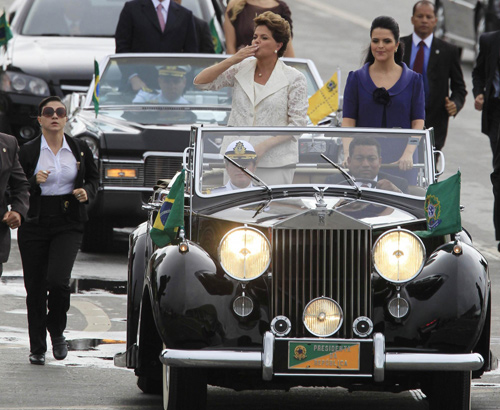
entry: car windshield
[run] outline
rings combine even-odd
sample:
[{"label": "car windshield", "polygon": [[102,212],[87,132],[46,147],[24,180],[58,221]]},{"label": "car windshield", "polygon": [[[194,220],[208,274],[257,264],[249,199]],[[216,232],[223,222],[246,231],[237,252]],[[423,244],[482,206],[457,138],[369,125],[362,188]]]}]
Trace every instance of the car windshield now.
[{"label": "car windshield", "polygon": [[[226,57],[221,56],[207,57],[199,57],[191,55],[177,56],[146,56],[118,55],[110,58],[105,67],[101,67],[99,99],[100,114],[145,124],[186,124],[199,123],[225,125],[229,117],[232,101],[232,88],[225,88],[215,91],[200,90],[192,84],[194,79],[204,68],[215,64]],[[292,65],[305,74],[308,82],[308,90],[310,96],[318,89],[318,85],[307,63],[294,61]],[[134,91],[131,86],[131,80],[135,76],[145,84],[140,90]],[[92,110],[93,104],[90,93],[87,97],[87,107]]]},{"label": "car windshield", "polygon": [[[329,185],[342,186],[356,191],[371,190],[382,190],[392,192],[399,195],[406,194],[420,197],[424,196],[430,180],[431,166],[430,161],[431,155],[428,151],[428,136],[425,131],[393,130],[370,131],[359,129],[329,128],[316,127],[309,132],[297,132],[285,129],[256,131],[242,131],[236,128],[233,133],[230,127],[220,131],[203,130],[196,152],[198,160],[196,166],[198,173],[196,191],[199,196],[229,195],[240,192],[244,189],[262,191],[264,184],[272,190],[278,186],[291,185],[298,186],[309,185],[322,188]],[[396,163],[406,147],[414,151],[413,166],[411,170],[400,170]],[[231,160],[247,169],[258,177],[261,181],[250,178],[243,170],[237,168]],[[343,169],[345,174],[329,162],[328,159]],[[349,150],[344,155],[344,147]]]},{"label": "car windshield", "polygon": [[70,36],[93,37],[112,37],[114,36],[119,16],[125,2],[125,0],[35,0],[27,15],[21,30],[21,34],[35,36]]}]

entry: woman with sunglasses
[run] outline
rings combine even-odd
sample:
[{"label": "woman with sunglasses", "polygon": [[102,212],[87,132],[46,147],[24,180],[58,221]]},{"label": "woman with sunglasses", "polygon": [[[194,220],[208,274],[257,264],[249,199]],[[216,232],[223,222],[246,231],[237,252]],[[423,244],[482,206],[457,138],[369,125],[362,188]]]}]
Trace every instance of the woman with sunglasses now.
[{"label": "woman with sunglasses", "polygon": [[46,336],[48,330],[51,337],[54,359],[61,360],[67,356],[68,349],[64,334],[70,302],[70,280],[72,268],[81,243],[84,222],[88,220],[86,206],[96,195],[99,177],[97,168],[90,150],[85,142],[65,135],[64,130],[67,120],[66,108],[59,97],[52,96],[43,100],[38,106],[38,119],[42,132],[39,137],[21,147],[19,159],[30,184],[30,205],[26,220],[18,230],[18,243],[21,255],[27,299],[28,324],[30,341],[30,363],[41,365],[45,364],[45,353],[47,349]]}]

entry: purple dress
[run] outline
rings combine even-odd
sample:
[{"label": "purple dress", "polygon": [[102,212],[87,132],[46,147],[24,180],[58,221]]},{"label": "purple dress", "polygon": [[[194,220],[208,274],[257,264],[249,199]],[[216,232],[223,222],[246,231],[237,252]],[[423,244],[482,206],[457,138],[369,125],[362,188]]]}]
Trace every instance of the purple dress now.
[{"label": "purple dress", "polygon": [[[369,64],[367,63],[360,69],[349,73],[344,91],[343,108],[343,117],[355,119],[357,127],[371,127],[400,128],[411,129],[412,120],[425,119],[425,101],[422,75],[410,70],[405,64],[401,63],[403,70],[400,78],[388,91],[389,98],[386,104],[374,100],[374,93],[377,88],[369,74]],[[399,160],[406,146],[406,140],[395,141],[394,137],[391,139],[380,139],[383,163],[391,163]],[[412,183],[416,170],[411,171],[412,177],[406,172],[387,169],[386,171],[407,178]],[[414,163],[418,162],[417,151],[415,151],[413,158]]]}]

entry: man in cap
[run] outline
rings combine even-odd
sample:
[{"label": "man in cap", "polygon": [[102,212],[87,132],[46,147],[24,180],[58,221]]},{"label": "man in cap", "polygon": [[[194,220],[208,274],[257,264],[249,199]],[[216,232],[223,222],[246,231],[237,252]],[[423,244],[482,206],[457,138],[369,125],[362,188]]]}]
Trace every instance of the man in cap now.
[{"label": "man in cap", "polygon": [[135,103],[146,103],[169,104],[187,104],[189,103],[182,95],[186,86],[186,75],[191,69],[187,66],[166,66],[160,68],[158,72],[158,84],[160,88],[159,90],[152,90],[148,88],[143,88],[137,93],[132,102]]},{"label": "man in cap", "polygon": [[[229,144],[226,150],[225,155],[240,165],[246,168],[250,172],[255,173],[257,157],[254,147],[247,141],[243,140],[237,140]],[[229,179],[229,180],[225,186],[213,189],[211,193],[217,193],[248,188],[253,187],[252,180],[248,175],[225,159],[225,166]]]}]

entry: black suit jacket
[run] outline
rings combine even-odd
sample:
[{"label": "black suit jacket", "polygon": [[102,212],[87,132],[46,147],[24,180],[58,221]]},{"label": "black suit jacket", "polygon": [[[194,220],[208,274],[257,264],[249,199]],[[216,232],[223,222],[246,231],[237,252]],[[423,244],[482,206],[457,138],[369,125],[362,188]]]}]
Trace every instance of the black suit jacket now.
[{"label": "black suit jacket", "polygon": [[29,184],[24,173],[19,161],[18,155],[19,149],[17,141],[15,137],[4,134],[0,134],[0,264],[6,262],[10,253],[11,239],[11,230],[6,224],[1,222],[3,217],[8,210],[8,205],[11,204],[11,210],[19,213],[24,220],[28,211],[29,199]]},{"label": "black suit jacket", "polygon": [[[384,180],[388,180],[391,182],[399,189],[404,193],[408,193],[408,185],[409,187],[408,181],[404,178],[399,177],[394,175],[379,171],[377,181]],[[335,184],[344,182],[347,180],[341,175],[331,175],[326,178],[326,183]]]},{"label": "black suit jacket", "polygon": [[170,53],[179,52],[194,53],[198,52],[198,43],[193,15],[191,11],[170,0],[165,31],[162,33],[158,19],[157,13],[151,0],[132,0],[125,3],[120,15],[115,34],[116,53]]},{"label": "black suit jacket", "polygon": [[[457,47],[442,40],[434,37],[431,46],[430,54],[426,73],[429,87],[429,94],[426,98],[426,113],[425,124],[427,128],[434,127],[434,134],[436,146],[439,150],[443,146],[447,135],[449,116],[445,107],[445,97],[449,97],[456,105],[458,112],[462,109],[467,93],[460,62],[460,52]],[[410,68],[410,62],[412,46],[412,35],[400,38],[404,45],[404,55],[403,60]]]},{"label": "black suit jacket", "polygon": [[[97,191],[99,180],[99,175],[98,170],[89,147],[84,141],[65,136],[67,142],[78,164],[78,169],[76,178],[74,184],[74,188],[82,188],[86,191],[89,203],[94,200]],[[41,144],[41,135],[33,140],[23,145],[20,150],[19,159],[30,185],[30,195],[29,208],[27,216],[27,221],[37,223],[39,218],[41,197],[41,187],[36,181],[35,170],[40,156]],[[80,202],[71,195],[69,210],[69,216],[71,220],[78,222],[86,222],[88,219],[86,205]]]},{"label": "black suit jacket", "polygon": [[480,94],[484,94],[484,105],[482,111],[482,123],[481,131],[488,135],[490,124],[489,126],[488,109],[490,100],[494,97],[495,90],[493,82],[496,70],[498,66],[500,49],[500,31],[486,33],[481,36],[479,41],[480,47],[476,62],[472,72],[473,92],[475,98]]},{"label": "black suit jacket", "polygon": [[195,16],[194,17],[195,25],[197,33],[197,37],[199,42],[199,53],[215,53],[213,40],[209,25],[207,22]]}]

